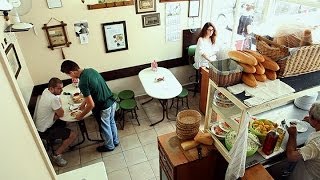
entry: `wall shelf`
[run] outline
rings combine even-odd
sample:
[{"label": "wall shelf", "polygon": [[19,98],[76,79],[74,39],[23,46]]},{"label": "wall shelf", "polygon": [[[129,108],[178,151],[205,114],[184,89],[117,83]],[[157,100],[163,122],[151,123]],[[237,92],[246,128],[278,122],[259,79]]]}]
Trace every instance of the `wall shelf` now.
[{"label": "wall shelf", "polygon": [[127,6],[134,5],[134,4],[133,0],[128,0],[126,1],[119,2],[107,3],[92,4],[88,4],[87,6],[88,10],[100,9],[105,8],[119,7],[123,6]]},{"label": "wall shelf", "polygon": [[7,26],[4,31],[5,33],[10,32],[23,32],[31,30],[29,29],[31,28],[27,29],[16,29],[12,28],[13,24],[12,24],[8,26]]}]

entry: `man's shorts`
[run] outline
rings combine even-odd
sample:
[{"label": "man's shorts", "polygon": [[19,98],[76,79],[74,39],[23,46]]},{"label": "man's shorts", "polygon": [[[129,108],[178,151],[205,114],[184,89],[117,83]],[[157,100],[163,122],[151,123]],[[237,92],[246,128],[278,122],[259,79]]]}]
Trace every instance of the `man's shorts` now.
[{"label": "man's shorts", "polygon": [[61,139],[64,140],[68,138],[69,138],[71,131],[70,129],[66,128],[66,122],[61,120],[56,120],[54,124],[44,132],[39,132],[40,137],[47,139],[53,140],[57,139]]}]

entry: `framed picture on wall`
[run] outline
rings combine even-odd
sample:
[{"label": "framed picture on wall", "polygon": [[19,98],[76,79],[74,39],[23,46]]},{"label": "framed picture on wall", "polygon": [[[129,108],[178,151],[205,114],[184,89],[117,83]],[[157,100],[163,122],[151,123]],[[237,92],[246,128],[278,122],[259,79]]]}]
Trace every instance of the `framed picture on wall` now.
[{"label": "framed picture on wall", "polygon": [[106,51],[106,53],[114,52],[116,51],[127,50],[128,48],[128,43],[126,29],[126,25],[125,21],[118,21],[120,22],[116,22],[106,23],[102,24],[102,28],[103,32],[105,45]]},{"label": "framed picture on wall", "polygon": [[199,17],[200,4],[200,0],[189,0],[188,13],[188,17]]},{"label": "framed picture on wall", "polygon": [[[48,48],[52,49],[52,50],[56,47],[60,47],[65,46],[69,47],[71,43],[71,42],[68,41],[68,39],[65,27],[68,25],[62,21],[59,23],[61,24],[49,26],[46,24],[44,24],[44,26],[42,28],[46,33],[48,41]],[[50,20],[49,23],[51,20],[50,18]]]},{"label": "framed picture on wall", "polygon": [[7,58],[9,62],[9,64],[15,76],[15,78],[17,78],[19,74],[21,69],[21,65],[15,48],[13,44],[11,43],[6,49],[5,51]]},{"label": "framed picture on wall", "polygon": [[152,12],[156,12],[156,0],[135,0],[136,14],[145,13]]},{"label": "framed picture on wall", "polygon": [[160,25],[160,13],[156,13],[152,14],[142,15],[142,24],[143,28],[148,27]]}]

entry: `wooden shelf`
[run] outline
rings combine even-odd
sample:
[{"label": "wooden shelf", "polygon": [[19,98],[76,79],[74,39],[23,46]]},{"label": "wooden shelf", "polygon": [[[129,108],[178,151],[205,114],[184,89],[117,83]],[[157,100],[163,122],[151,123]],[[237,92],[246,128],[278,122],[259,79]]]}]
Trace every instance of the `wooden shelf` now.
[{"label": "wooden shelf", "polygon": [[119,7],[123,6],[127,6],[134,5],[134,4],[133,0],[131,0],[129,1],[115,2],[111,3],[107,3],[91,4],[87,5],[88,10],[100,9],[105,8]]}]

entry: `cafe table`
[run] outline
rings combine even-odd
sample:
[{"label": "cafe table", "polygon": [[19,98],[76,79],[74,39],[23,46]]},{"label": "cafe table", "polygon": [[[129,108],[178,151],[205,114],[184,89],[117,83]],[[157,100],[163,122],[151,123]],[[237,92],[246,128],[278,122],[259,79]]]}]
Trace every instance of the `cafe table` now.
[{"label": "cafe table", "polygon": [[[155,125],[163,121],[165,117],[170,120],[169,116],[168,115],[168,100],[173,98],[180,94],[182,91],[182,86],[170,70],[162,67],[158,67],[156,71],[152,70],[151,68],[147,68],[140,71],[138,75],[143,87],[145,91],[151,98],[158,99],[161,105],[163,110],[163,114],[162,119],[150,125],[151,126]],[[142,105],[144,104],[146,103],[142,103]]]},{"label": "cafe table", "polygon": [[100,163],[97,163],[80,168],[67,172],[60,174],[57,176],[57,180],[108,180],[108,179],[104,163],[102,162],[98,162]]},{"label": "cafe table", "polygon": [[[80,105],[81,104],[75,104],[72,99],[73,94],[78,93],[80,93],[80,89],[72,84],[69,84],[63,88],[63,91],[61,95],[60,96],[62,104],[62,107],[64,111],[64,116],[59,118],[62,120],[68,122],[77,122],[78,125],[80,129],[82,136],[82,141],[70,147],[71,148],[72,148],[81,144],[85,141],[85,136],[89,141],[102,142],[105,140],[97,139],[91,139],[88,134],[84,119],[83,120],[78,120],[71,116],[72,108],[70,107],[76,107]],[[91,115],[92,114],[91,110],[89,113],[84,116],[84,118],[85,118]]]}]

